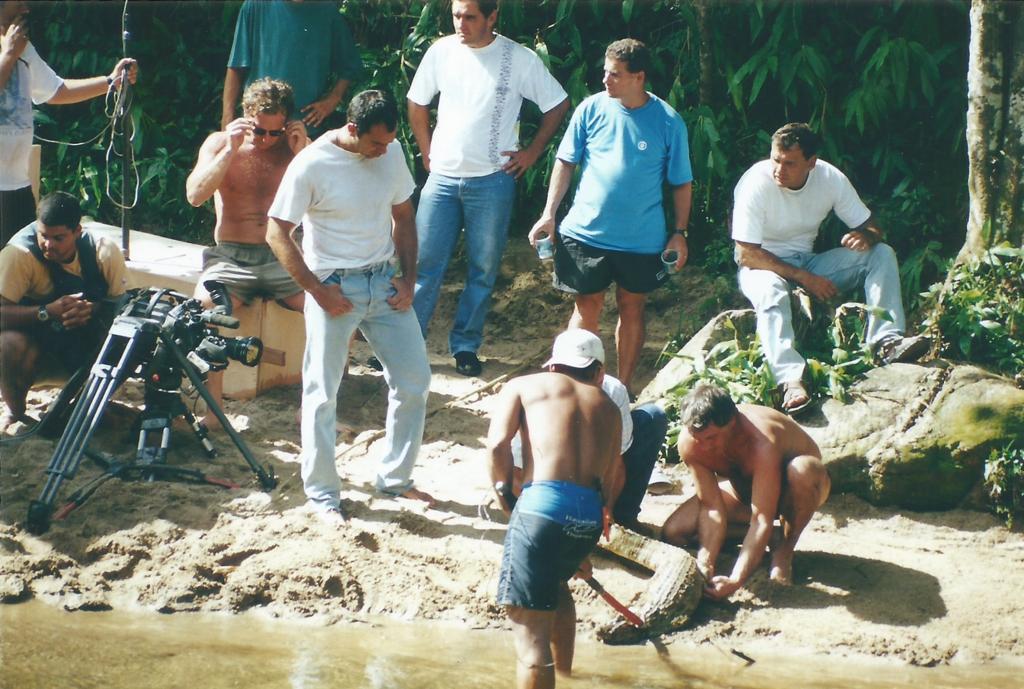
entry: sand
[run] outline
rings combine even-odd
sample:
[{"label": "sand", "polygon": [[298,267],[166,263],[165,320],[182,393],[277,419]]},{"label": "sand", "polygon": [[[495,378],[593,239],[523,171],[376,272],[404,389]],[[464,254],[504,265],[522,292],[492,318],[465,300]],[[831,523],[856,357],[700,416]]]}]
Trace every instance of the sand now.
[{"label": "sand", "polygon": [[[482,356],[486,364],[481,379],[458,377],[444,348],[458,288],[447,285],[427,343],[434,372],[424,446],[414,476],[418,486],[440,499],[435,508],[374,493],[372,485],[384,422],[386,388],[382,375],[363,365],[371,351],[358,344],[340,398],[339,471],[344,481],[343,504],[350,518],[344,526],[328,525],[306,511],[298,470],[297,387],[279,388],[248,401],[227,400],[225,411],[261,463],[272,465],[281,482],[272,492],[262,492],[223,431],[211,436],[221,455],[208,461],[187,429],[174,429],[170,462],[243,484],[239,489],[170,482],[107,482],[83,505],[38,538],[20,528],[29,500],[38,496],[54,443],[35,438],[0,448],[0,598],[9,603],[35,598],[69,610],[142,609],[163,612],[260,612],[270,617],[316,619],[328,624],[363,620],[374,615],[445,621],[473,628],[507,629],[503,611],[493,602],[506,519],[490,498],[482,449],[490,406],[504,376],[535,370],[570,313],[571,304],[550,289],[546,272],[520,240],[513,243],[496,295]],[[688,627],[662,639],[668,645],[742,648],[746,653],[875,657],[921,666],[1024,660],[1024,616],[1018,594],[1024,587],[1024,534],[1008,530],[989,513],[965,510],[923,514],[872,506],[854,497],[835,494],[813,520],[797,548],[793,587],[773,585],[762,568],[728,603],[703,602]],[[740,303],[689,267],[649,304],[649,333],[637,380],[643,385],[654,376],[659,351],[681,323],[692,330],[718,308]],[[609,591],[627,604],[644,590],[646,576],[596,555],[595,574]],[[672,464],[664,469],[676,484],[671,494],[647,497],[640,520],[656,526],[685,498],[692,486],[683,468]],[[581,582],[574,582],[581,636],[590,636],[615,613]],[[93,446],[127,458],[136,441],[125,427],[125,411],[113,407]],[[61,488],[58,505],[99,471],[86,460],[78,476]],[[138,383],[128,382],[118,394],[119,404],[136,407],[142,402]],[[30,411],[39,411],[55,393],[41,388],[32,392]],[[614,318],[607,317],[603,336],[611,352]]]}]

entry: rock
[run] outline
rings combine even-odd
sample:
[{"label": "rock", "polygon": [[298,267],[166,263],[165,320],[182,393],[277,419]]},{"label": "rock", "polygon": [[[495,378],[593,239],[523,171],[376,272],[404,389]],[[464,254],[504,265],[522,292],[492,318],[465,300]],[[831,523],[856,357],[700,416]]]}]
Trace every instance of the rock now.
[{"label": "rock", "polygon": [[1010,380],[971,366],[938,361],[926,366],[896,364],[870,370],[865,379],[850,387],[851,403],[826,400],[818,415],[801,421],[819,445],[833,481],[833,491],[853,493],[877,505],[896,505],[916,510],[941,510],[956,507],[982,478],[985,462],[991,450],[1024,435],[1024,393]]},{"label": "rock", "polygon": [[11,573],[4,573],[0,575],[0,603],[4,604],[21,602],[31,597],[31,592],[28,583],[22,575]]},{"label": "rock", "polygon": [[645,592],[632,608],[645,621],[643,626],[635,627],[621,618],[597,630],[598,639],[610,644],[624,644],[637,642],[682,628],[700,603],[703,591],[704,581],[693,557],[683,549],[647,538],[617,525],[612,525],[609,543],[601,543],[598,547],[654,572]]},{"label": "rock", "polygon": [[649,385],[644,388],[638,398],[638,402],[663,401],[669,392],[694,372],[694,361],[702,360],[705,354],[718,343],[735,337],[737,333],[744,336],[754,331],[754,313],[752,309],[722,311],[710,321],[681,348],[676,356],[663,367]]}]

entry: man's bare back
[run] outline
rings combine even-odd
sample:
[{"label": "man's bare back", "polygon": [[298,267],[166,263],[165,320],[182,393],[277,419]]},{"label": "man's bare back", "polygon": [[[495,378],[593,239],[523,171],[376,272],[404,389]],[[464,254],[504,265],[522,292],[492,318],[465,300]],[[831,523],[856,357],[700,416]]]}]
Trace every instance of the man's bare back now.
[{"label": "man's bare back", "polygon": [[[518,686],[553,686],[555,668],[565,675],[571,671],[575,633],[575,609],[567,581],[572,576],[590,577],[589,554],[600,536],[603,521],[605,531],[621,485],[620,461],[622,416],[618,407],[602,389],[604,348],[596,334],[582,329],[568,329],[555,339],[545,372],[516,378],[505,385],[493,410],[487,440],[491,479],[503,510],[510,515],[499,577],[498,604],[505,605],[513,627],[519,664],[517,672]],[[518,432],[522,441],[524,487],[517,500],[513,487],[515,472],[511,442]]]},{"label": "man's bare back", "polygon": [[543,372],[516,379],[506,387],[515,395],[514,403],[520,409],[524,464],[524,482],[547,480],[565,481],[591,488],[598,488],[609,464],[617,458],[621,431],[621,418],[617,407],[599,386],[580,382],[562,373]]}]

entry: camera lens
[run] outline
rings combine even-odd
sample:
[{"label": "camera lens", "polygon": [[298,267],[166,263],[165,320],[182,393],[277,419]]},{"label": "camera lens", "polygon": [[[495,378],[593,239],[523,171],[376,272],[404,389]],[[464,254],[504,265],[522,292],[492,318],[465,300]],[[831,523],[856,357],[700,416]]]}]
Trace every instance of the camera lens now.
[{"label": "camera lens", "polygon": [[261,358],[263,350],[263,343],[258,337],[243,337],[241,338],[234,338],[227,340],[227,356],[232,359],[236,360],[247,366],[254,366],[258,364]]}]

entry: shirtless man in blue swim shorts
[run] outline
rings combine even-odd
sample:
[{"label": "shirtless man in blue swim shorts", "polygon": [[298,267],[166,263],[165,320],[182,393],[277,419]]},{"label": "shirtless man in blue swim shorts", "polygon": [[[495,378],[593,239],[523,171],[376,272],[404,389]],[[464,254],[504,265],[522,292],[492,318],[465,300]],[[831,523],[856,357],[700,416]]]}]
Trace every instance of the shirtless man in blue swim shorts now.
[{"label": "shirtless man in blue swim shorts", "polygon": [[[505,385],[492,416],[487,441],[493,484],[505,511],[511,514],[505,541],[497,603],[505,605],[514,629],[518,687],[555,687],[555,672],[567,676],[571,673],[575,632],[575,606],[566,581],[579,571],[589,572],[587,557],[600,536],[622,484],[620,451],[621,419],[619,409],[599,386],[605,353],[599,337],[583,329],[571,329],[557,336],[544,372],[520,377]],[[521,431],[523,458],[523,488],[518,498],[512,493],[514,464],[511,444],[516,433]]]}]

